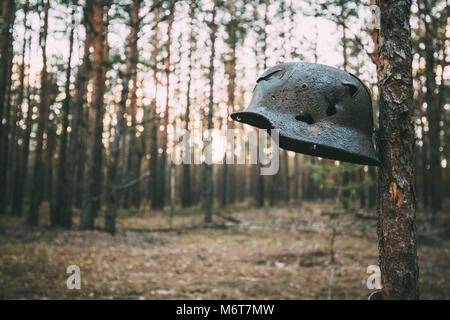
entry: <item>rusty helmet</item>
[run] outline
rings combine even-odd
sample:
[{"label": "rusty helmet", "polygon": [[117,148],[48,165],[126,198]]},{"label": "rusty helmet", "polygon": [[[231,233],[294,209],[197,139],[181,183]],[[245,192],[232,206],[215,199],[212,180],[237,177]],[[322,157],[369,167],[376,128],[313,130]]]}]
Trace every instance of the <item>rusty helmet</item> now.
[{"label": "rusty helmet", "polygon": [[280,64],[267,70],[259,77],[249,107],[243,111],[233,113],[230,117],[234,120],[267,130],[279,129],[279,146],[284,149],[315,156],[348,162],[369,165],[379,165],[379,159],[372,140],[373,128],[373,119],[371,95],[369,90],[359,78],[347,72],[325,65],[300,62],[289,62]]}]

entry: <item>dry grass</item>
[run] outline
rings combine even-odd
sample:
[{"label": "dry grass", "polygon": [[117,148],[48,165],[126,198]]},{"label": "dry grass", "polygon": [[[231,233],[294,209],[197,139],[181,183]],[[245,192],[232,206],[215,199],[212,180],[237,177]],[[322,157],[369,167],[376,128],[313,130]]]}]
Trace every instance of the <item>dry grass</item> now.
[{"label": "dry grass", "polygon": [[[235,299],[326,299],[328,295],[330,226],[338,221],[338,235],[335,242],[336,270],[332,299],[366,299],[370,291],[365,287],[367,266],[377,264],[378,256],[376,233],[376,220],[356,218],[354,214],[343,214],[334,218],[321,212],[330,210],[331,204],[304,203],[303,205],[289,208],[256,209],[240,208],[231,215],[240,220],[240,224],[227,223],[224,229],[204,228],[174,232],[143,232],[127,231],[128,228],[139,229],[168,228],[169,220],[167,213],[152,213],[142,210],[132,215],[121,214],[118,223],[118,234],[114,237],[99,231],[90,232],[55,230],[46,227],[32,228],[24,226],[23,219],[1,217],[0,222],[0,299]],[[433,227],[425,225],[423,218],[418,220],[421,297],[425,299],[450,299],[450,233],[450,214],[440,214],[440,221]],[[172,225],[177,228],[201,224],[203,216],[197,212],[180,212],[173,218]],[[73,264],[81,266],[81,290],[68,290],[66,286],[66,267]],[[224,224],[224,220],[216,218],[217,222]]]}]

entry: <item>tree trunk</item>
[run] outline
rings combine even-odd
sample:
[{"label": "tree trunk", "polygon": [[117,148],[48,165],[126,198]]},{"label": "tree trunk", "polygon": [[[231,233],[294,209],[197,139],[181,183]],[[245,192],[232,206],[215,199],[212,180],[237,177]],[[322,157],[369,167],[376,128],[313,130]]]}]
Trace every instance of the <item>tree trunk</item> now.
[{"label": "tree trunk", "polygon": [[[121,183],[121,170],[119,170],[120,152],[120,144],[122,140],[122,147],[124,147],[125,141],[122,137],[124,126],[124,115],[126,111],[126,103],[128,96],[128,84],[130,77],[130,71],[132,63],[131,58],[127,63],[121,99],[117,113],[117,121],[114,132],[115,132],[114,139],[111,147],[111,151],[108,163],[107,183],[108,189],[106,194],[107,204],[107,209],[105,215],[105,230],[111,234],[115,234],[116,226],[116,213],[120,203],[120,192],[118,189]],[[134,31],[130,31],[129,43],[132,41],[131,33]]]},{"label": "tree trunk", "polygon": [[170,77],[171,59],[172,29],[173,24],[174,20],[175,8],[175,0],[171,0],[169,4],[168,30],[167,31],[168,38],[166,44],[167,55],[165,62],[166,84],[166,99],[164,115],[163,122],[164,131],[163,132],[161,141],[162,145],[162,152],[160,161],[159,165],[158,180],[158,185],[155,191],[157,194],[156,198],[156,202],[153,206],[158,209],[163,209],[165,204],[167,194],[166,189],[166,177],[167,149],[167,140],[169,120],[170,84]]},{"label": "tree trunk", "polygon": [[[137,45],[139,29],[139,21],[140,23],[139,13],[141,2],[140,0],[133,0],[132,7],[130,13],[130,33],[128,39],[127,59],[126,68],[123,81],[122,97],[120,104],[126,105],[128,99],[129,101],[129,112],[126,114],[131,115],[131,126],[129,129],[129,142],[125,176],[127,182],[137,178],[135,175],[137,163],[136,144],[136,115],[137,109],[136,102],[137,76],[138,50]],[[128,208],[130,203],[130,199],[136,190],[135,186],[125,189],[123,204],[124,208]],[[129,93],[130,82],[132,83],[131,92]]]},{"label": "tree trunk", "polygon": [[104,21],[104,9],[102,0],[93,0],[92,23],[94,31],[93,38],[93,68],[94,72],[92,102],[89,111],[89,118],[88,123],[89,129],[87,142],[86,161],[84,176],[83,205],[80,220],[80,229],[93,229],[96,210],[96,204],[94,201],[98,194],[96,187],[97,183],[95,180],[98,161],[97,156],[101,147],[98,141],[98,137],[101,136],[103,108],[103,101],[105,90],[105,78],[104,67],[105,59],[104,48],[105,44]]},{"label": "tree trunk", "polygon": [[376,181],[376,171],[375,167],[371,166],[369,166],[369,176],[371,180],[370,183],[368,190],[369,188],[368,204],[369,208],[374,208],[376,205],[377,194]]},{"label": "tree trunk", "polygon": [[[226,28],[228,32],[228,52],[225,64],[225,72],[228,78],[227,91],[227,129],[234,129],[234,122],[230,120],[229,115],[234,112],[236,83],[236,57],[237,33],[238,23],[236,17],[234,0],[231,0],[228,7],[230,16],[230,21]],[[224,159],[222,175],[221,206],[224,207],[228,201],[234,202],[236,189],[234,184],[235,180],[235,170],[236,166],[229,167]]]},{"label": "tree trunk", "polygon": [[[101,209],[103,189],[103,152],[104,154],[103,135],[104,127],[103,120],[105,112],[103,104],[98,115],[97,113],[97,121],[98,125],[95,133],[96,145],[97,143],[94,159],[94,164],[93,173],[94,171],[93,182],[94,186],[93,188],[94,192],[92,195],[94,220],[97,216],[97,212]],[[102,71],[102,77],[105,85],[109,51],[108,40],[108,30],[110,17],[109,15],[110,5],[105,6],[108,2],[103,1],[104,18],[103,27],[103,36],[102,43],[103,41],[102,52],[103,56]],[[103,95],[106,91],[106,87],[104,84]]]},{"label": "tree trunk", "polygon": [[287,150],[283,150],[283,156],[284,184],[283,200],[288,201],[290,200],[290,182],[289,165],[289,161],[288,154]]},{"label": "tree trunk", "polygon": [[[55,207],[54,197],[53,174],[53,160],[55,148],[56,140],[56,127],[54,123],[50,122],[47,129],[46,146],[46,153],[45,160],[47,172],[46,178],[47,188],[47,194],[46,198],[48,202],[50,210],[50,221],[51,223],[55,221],[56,212]],[[54,102],[52,102],[48,105],[50,105]]]},{"label": "tree trunk", "polygon": [[294,191],[293,198],[297,200],[299,197],[299,190],[300,186],[299,182],[300,178],[299,165],[299,159],[300,155],[296,153],[294,157]]},{"label": "tree trunk", "polygon": [[27,219],[28,224],[36,226],[39,222],[39,210],[42,194],[42,182],[44,177],[43,152],[44,135],[47,127],[49,106],[48,99],[48,84],[47,61],[46,48],[47,42],[48,22],[49,0],[47,0],[44,5],[44,22],[41,41],[42,45],[43,66],[41,73],[41,87],[39,109],[38,127],[36,137],[37,140],[35,152],[35,160],[33,172],[32,188],[31,193],[30,206]]},{"label": "tree trunk", "polygon": [[[139,13],[141,4],[141,0],[133,0],[130,16],[130,32],[128,42],[127,67],[124,84],[124,91],[126,86],[128,86],[131,79],[132,85],[129,100],[129,113],[131,116],[131,126],[129,129],[129,144],[127,160],[126,176],[126,180],[129,181],[136,179],[136,170],[138,159],[136,143],[136,129],[137,123],[136,119],[137,107],[136,99],[137,81],[137,66],[139,58],[139,54],[137,45],[140,20]],[[136,184],[125,191],[125,196],[124,207],[128,207],[129,203],[137,192],[138,184]]]},{"label": "tree trunk", "polygon": [[[72,4],[71,21],[71,27],[69,37],[69,55],[67,63],[65,90],[65,97],[62,108],[63,115],[62,116],[62,126],[63,124],[59,153],[58,174],[56,192],[56,210],[53,221],[50,222],[52,226],[66,226],[66,219],[62,219],[67,209],[67,205],[66,203],[68,196],[65,191],[65,189],[68,185],[67,171],[66,170],[68,166],[66,162],[67,160],[67,149],[68,135],[69,117],[71,101],[70,90],[70,80],[72,67],[71,67],[73,47],[74,38],[75,20],[76,0],[73,0]],[[68,171],[69,175],[71,175],[73,171]],[[74,156],[72,153],[70,157]]]},{"label": "tree trunk", "polygon": [[159,46],[158,39],[160,16],[160,10],[158,6],[155,9],[155,28],[154,26],[155,33],[153,43],[153,79],[155,91],[150,108],[150,124],[149,129],[151,137],[150,140],[150,158],[149,167],[150,171],[149,184],[149,193],[148,197],[151,202],[151,207],[155,209],[157,208],[158,196],[157,188],[158,176],[158,138],[158,130],[159,122],[156,110],[157,106],[156,93],[158,90],[158,60]]},{"label": "tree trunk", "polygon": [[[15,179],[12,203],[12,214],[16,216],[21,216],[23,203],[24,187],[28,169],[29,151],[30,138],[32,127],[32,122],[33,108],[35,105],[35,101],[31,99],[31,95],[35,96],[36,90],[35,88],[31,89],[31,84],[29,76],[27,78],[27,106],[28,106],[26,119],[25,122],[25,130],[22,135],[22,145],[20,151],[20,155],[18,158],[18,162],[16,166],[14,175]],[[31,52],[31,36],[28,41],[29,45],[29,52]]]},{"label": "tree trunk", "polygon": [[[191,101],[190,96],[191,92],[192,72],[192,68],[193,60],[192,56],[194,49],[194,26],[195,10],[196,8],[194,2],[190,2],[190,26],[189,49],[188,58],[189,64],[186,97],[185,122],[185,131],[189,132],[190,110]],[[183,178],[182,197],[181,202],[183,207],[189,207],[192,205],[191,190],[191,164],[183,164]],[[191,159],[192,158],[190,149],[183,152],[187,153]]]},{"label": "tree trunk", "polygon": [[[215,20],[216,16],[217,4],[217,0],[213,0],[212,19],[210,25],[210,31],[211,51],[209,65],[209,94],[208,117],[208,129],[213,129],[213,119],[214,97],[214,72],[215,46],[217,27]],[[214,185],[213,180],[213,165],[204,163],[204,169],[205,173],[204,180],[204,196],[205,218],[205,222],[208,223],[212,222],[213,198],[214,194],[213,189]]]},{"label": "tree trunk", "polygon": [[380,261],[383,288],[382,295],[383,299],[415,299],[419,298],[418,283],[418,262],[416,248],[416,232],[415,219],[416,203],[414,185],[414,128],[412,120],[413,110],[412,72],[411,65],[412,58],[409,21],[411,5],[411,0],[378,0],[381,14],[381,28],[379,38],[379,63],[377,71],[379,77],[380,101],[380,127],[378,137],[378,148],[381,160],[378,180],[379,186],[379,219],[378,230]]},{"label": "tree trunk", "polygon": [[61,226],[69,229],[72,225],[72,206],[80,195],[80,188],[77,184],[81,175],[84,170],[84,138],[84,106],[87,92],[88,78],[90,67],[90,49],[92,41],[91,31],[92,11],[92,3],[88,2],[84,9],[84,23],[86,32],[86,36],[84,41],[83,58],[82,63],[77,72],[76,85],[76,94],[74,103],[74,107],[69,147],[69,161],[67,169],[68,175],[66,175],[67,183],[65,193],[65,202],[63,208],[59,208],[61,211]]},{"label": "tree trunk", "polygon": [[366,188],[364,187],[365,175],[366,177],[364,170],[361,168],[362,169],[358,170],[359,180],[360,184],[359,189],[360,207],[363,208],[367,207],[366,206]]},{"label": "tree trunk", "polygon": [[422,183],[422,198],[424,208],[428,208],[429,204],[429,199],[431,194],[430,181],[428,166],[429,163],[428,158],[428,143],[427,139],[428,135],[425,131],[425,127],[424,123],[426,118],[423,109],[423,85],[421,80],[419,78],[418,95],[418,110],[420,119],[421,137],[422,142],[421,151],[421,161]]},{"label": "tree trunk", "polygon": [[[18,96],[13,115],[13,122],[11,136],[12,149],[9,153],[10,157],[9,162],[10,166],[8,171],[10,173],[7,181],[11,181],[11,188],[8,189],[10,193],[6,198],[12,202],[14,196],[14,192],[21,171],[20,162],[20,146],[18,143],[21,129],[19,125],[19,121],[22,117],[22,107],[24,99],[25,85],[25,57],[27,45],[27,21],[29,6],[29,1],[26,0],[23,9],[24,14],[23,25],[24,29],[23,42],[21,54],[22,58],[19,71],[19,83]],[[12,215],[16,215],[13,211]]]},{"label": "tree trunk", "polygon": [[[436,84],[435,59],[434,54],[439,50],[436,46],[436,33],[432,22],[424,21],[425,33],[424,37],[426,66],[425,70],[426,80],[426,92],[427,112],[429,123],[429,130],[428,134],[429,142],[429,152],[430,178],[432,182],[430,185],[431,191],[431,204],[433,216],[442,208],[442,178],[441,174],[440,147],[440,129],[441,113],[438,96],[436,92]],[[424,15],[431,17],[431,0],[423,0],[424,8]]]},{"label": "tree trunk", "polygon": [[[0,37],[0,181],[3,181],[0,185],[0,215],[5,214],[6,204],[7,181],[5,181],[7,177],[8,153],[8,131],[10,112],[11,83],[13,50],[12,45],[12,32],[14,24],[16,7],[14,0],[4,0],[2,4],[2,21]],[[6,121],[3,123],[4,117]]]}]

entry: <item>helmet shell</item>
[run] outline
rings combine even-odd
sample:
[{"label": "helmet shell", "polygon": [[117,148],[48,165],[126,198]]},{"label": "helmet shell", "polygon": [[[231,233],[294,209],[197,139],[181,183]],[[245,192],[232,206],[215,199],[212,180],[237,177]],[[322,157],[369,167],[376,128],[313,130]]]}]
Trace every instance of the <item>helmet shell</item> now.
[{"label": "helmet shell", "polygon": [[369,90],[359,78],[345,71],[325,65],[300,62],[282,63],[267,70],[259,77],[249,107],[243,111],[232,113],[231,119],[264,129],[278,129],[280,134],[279,147],[300,153],[326,158],[367,165],[379,165],[379,159],[372,140],[373,128],[373,116],[371,95]]}]

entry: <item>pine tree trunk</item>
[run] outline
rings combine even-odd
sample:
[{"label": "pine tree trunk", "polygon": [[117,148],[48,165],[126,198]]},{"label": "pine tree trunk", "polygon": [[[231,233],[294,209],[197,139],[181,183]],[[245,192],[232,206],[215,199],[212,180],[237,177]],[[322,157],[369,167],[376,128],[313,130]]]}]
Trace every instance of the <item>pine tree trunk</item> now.
[{"label": "pine tree trunk", "polygon": [[[209,65],[209,94],[208,117],[208,129],[213,129],[213,119],[214,97],[214,74],[215,70],[214,66],[215,52],[215,46],[217,27],[215,20],[216,18],[217,0],[213,0],[212,19],[210,25],[210,31],[211,51]],[[212,222],[213,198],[214,194],[213,189],[214,185],[213,178],[213,164],[204,164],[204,170],[205,172],[203,188],[204,186],[204,196],[205,218],[205,222],[208,223]]]},{"label": "pine tree trunk", "polygon": [[427,169],[429,161],[428,160],[428,138],[427,140],[428,135],[425,131],[424,120],[425,114],[424,116],[423,105],[424,101],[423,96],[423,85],[421,80],[419,80],[419,85],[417,90],[418,92],[418,109],[420,120],[421,136],[422,143],[420,157],[422,177],[422,198],[424,208],[428,208],[429,204],[429,200],[431,192],[429,176],[429,170]]},{"label": "pine tree trunk", "polygon": [[[125,78],[126,76],[126,82],[124,82],[124,86],[129,86],[130,80],[132,84],[129,100],[129,114],[131,117],[131,126],[129,129],[129,144],[127,160],[126,177],[126,181],[131,181],[137,178],[136,174],[136,170],[138,159],[136,143],[136,129],[137,123],[136,119],[137,107],[136,101],[137,79],[137,65],[139,61],[139,54],[137,46],[140,20],[139,13],[141,4],[141,0],[133,0],[132,7],[130,14],[130,32],[128,40],[127,68]],[[129,203],[137,192],[138,184],[136,184],[125,191],[125,196],[124,207],[128,207]]]},{"label": "pine tree trunk", "polygon": [[49,106],[48,99],[48,81],[46,48],[47,42],[48,22],[49,0],[47,0],[44,5],[44,22],[41,41],[42,45],[43,66],[41,73],[41,86],[39,110],[38,126],[36,136],[37,142],[35,152],[35,160],[33,172],[30,206],[27,219],[28,224],[36,226],[39,222],[39,210],[42,194],[42,182],[44,177],[43,152],[44,135],[47,127]]},{"label": "pine tree trunk", "polygon": [[[47,187],[47,196],[46,198],[48,202],[50,210],[50,221],[51,223],[55,221],[56,212],[55,208],[53,178],[54,178],[53,169],[53,158],[55,150],[56,140],[56,127],[54,123],[50,122],[47,129],[46,148],[46,154],[45,158],[47,173],[46,177]],[[52,103],[48,104],[51,105]]]},{"label": "pine tree trunk", "polygon": [[283,150],[283,158],[284,184],[283,200],[288,201],[290,200],[290,182],[289,165],[289,161],[288,154],[287,150]]},{"label": "pine tree trunk", "polygon": [[[24,16],[23,22],[24,32],[22,49],[21,54],[22,58],[19,71],[19,84],[17,101],[15,105],[13,116],[13,122],[11,136],[12,149],[9,153],[10,157],[9,161],[10,165],[9,170],[9,177],[7,181],[11,181],[11,187],[8,188],[10,193],[7,197],[8,201],[11,200],[11,204],[13,202],[14,192],[20,173],[21,168],[20,167],[21,160],[20,159],[20,146],[18,143],[20,136],[21,129],[19,125],[19,121],[22,117],[22,107],[24,99],[25,85],[25,57],[27,45],[27,22],[29,6],[29,1],[26,0],[23,8]],[[12,212],[13,216],[17,213]]]},{"label": "pine tree trunk", "polygon": [[[430,178],[432,182],[430,185],[431,191],[431,203],[433,218],[442,207],[442,178],[441,174],[440,147],[440,129],[441,113],[438,96],[436,92],[436,83],[435,79],[436,75],[435,68],[436,61],[434,55],[437,50],[435,41],[436,33],[432,23],[425,21],[425,33],[424,37],[426,66],[425,70],[426,80],[426,92],[427,112],[429,123],[429,130],[428,134],[429,142],[429,152]],[[431,17],[431,7],[432,5],[430,0],[422,0],[425,8],[424,14]]]},{"label": "pine tree trunk", "polygon": [[370,184],[368,190],[369,188],[368,204],[369,208],[374,208],[376,205],[377,194],[376,181],[376,171],[375,167],[371,166],[369,166],[369,176],[371,180]]},{"label": "pine tree trunk", "polygon": [[88,2],[84,9],[84,23],[86,32],[86,36],[84,41],[83,58],[82,63],[77,72],[76,83],[76,94],[74,103],[74,107],[69,147],[69,154],[70,154],[67,172],[72,174],[66,175],[67,181],[65,196],[66,198],[64,208],[61,208],[61,225],[66,228],[72,227],[72,205],[81,202],[81,194],[79,185],[84,169],[84,126],[85,112],[84,107],[86,99],[89,72],[90,68],[90,49],[92,42],[92,32],[91,28],[92,14],[92,3]]},{"label": "pine tree trunk", "polygon": [[[0,181],[3,181],[0,184],[0,215],[5,214],[6,204],[7,181],[5,181],[7,176],[8,144],[8,128],[10,108],[11,74],[13,53],[12,46],[12,32],[14,24],[16,7],[14,0],[3,0],[1,6],[1,15],[2,21],[0,37]],[[5,117],[5,124],[2,122]]]},{"label": "pine tree trunk", "polygon": [[86,162],[84,175],[83,206],[80,221],[80,229],[93,229],[95,214],[97,209],[95,199],[98,195],[98,190],[96,190],[97,181],[95,181],[97,174],[96,170],[98,167],[98,154],[101,147],[98,138],[101,134],[102,130],[103,101],[105,90],[104,66],[105,60],[104,47],[105,43],[104,22],[104,9],[102,0],[94,0],[92,4],[93,8],[92,19],[92,23],[94,31],[93,40],[93,68],[94,72],[92,102],[89,111],[87,148],[86,155]]},{"label": "pine tree trunk", "polygon": [[[59,153],[58,173],[56,191],[56,210],[54,217],[54,221],[51,221],[51,225],[56,226],[65,226],[65,219],[63,219],[64,213],[67,208],[67,196],[65,189],[68,185],[68,179],[67,175],[71,175],[73,171],[65,171],[68,167],[67,160],[67,150],[68,136],[69,116],[71,103],[70,88],[70,81],[72,66],[71,68],[75,25],[75,14],[76,2],[74,0],[72,4],[71,21],[71,27],[69,37],[69,55],[67,63],[65,90],[65,97],[62,109],[63,114],[62,125],[63,125]],[[72,157],[75,155],[71,154],[68,156]]]},{"label": "pine tree trunk", "polygon": [[[229,114],[234,113],[236,82],[236,56],[237,34],[237,27],[238,27],[236,18],[234,1],[231,0],[228,7],[230,16],[229,26],[227,27],[228,33],[228,44],[229,48],[225,64],[225,72],[228,78],[227,91],[227,129],[234,129],[234,122],[230,120]],[[229,167],[224,159],[222,175],[221,202],[221,206],[224,207],[228,201],[234,202],[236,189],[234,184],[235,166]]]},{"label": "pine tree trunk", "polygon": [[[125,141],[122,137],[124,126],[124,115],[126,111],[126,103],[128,96],[128,84],[130,77],[132,61],[128,60],[124,77],[124,84],[121,99],[117,113],[117,122],[115,128],[115,133],[113,142],[111,147],[111,151],[108,163],[107,184],[108,189],[106,194],[107,206],[105,217],[105,230],[111,234],[115,234],[116,226],[116,214],[120,204],[120,190],[117,190],[121,183],[121,170],[119,170],[120,154],[120,145],[122,140],[122,148]],[[131,31],[129,41],[132,42]]]},{"label": "pine tree trunk", "polygon": [[169,118],[170,86],[170,81],[171,55],[172,33],[172,28],[174,20],[175,8],[175,0],[171,0],[169,4],[168,30],[167,31],[168,38],[166,43],[166,47],[167,53],[165,64],[166,82],[166,99],[163,123],[164,130],[162,136],[161,143],[162,141],[162,152],[159,165],[158,180],[158,185],[155,191],[157,193],[156,202],[153,207],[162,210],[164,207],[167,195],[166,173],[167,169],[166,165],[167,163],[167,144],[168,140],[167,138],[168,132]]},{"label": "pine tree trunk", "polygon": [[[137,178],[135,175],[137,163],[136,144],[136,105],[137,75],[138,51],[137,44],[139,29],[139,21],[140,23],[139,13],[141,2],[140,0],[133,0],[130,16],[130,33],[128,38],[126,70],[124,74],[121,104],[121,108],[126,106],[127,100],[129,100],[129,111],[127,114],[131,115],[131,126],[129,129],[129,141],[127,161],[126,171],[125,173],[126,181],[130,181]],[[123,205],[125,209],[129,207],[130,199],[132,195],[136,190],[135,186],[125,189]],[[129,93],[130,82],[132,83],[131,92]]]},{"label": "pine tree trunk", "polygon": [[414,126],[412,121],[413,111],[411,33],[409,21],[411,5],[411,0],[378,0],[381,14],[381,28],[379,38],[379,63],[377,70],[379,78],[380,100],[380,127],[378,137],[378,148],[381,160],[378,180],[379,194],[379,223],[378,230],[380,261],[383,289],[382,293],[383,299],[415,299],[419,298],[418,287],[418,262],[416,248],[416,232],[415,219],[416,203],[414,185]]},{"label": "pine tree trunk", "polygon": [[299,182],[300,178],[299,165],[299,154],[296,153],[294,157],[294,192],[293,197],[294,199],[298,199],[299,197],[299,190],[300,186]]},{"label": "pine tree trunk", "polygon": [[158,90],[158,60],[159,46],[158,39],[160,16],[160,10],[158,6],[155,9],[155,25],[154,29],[155,34],[153,42],[153,79],[155,91],[150,108],[150,124],[149,129],[151,137],[150,138],[150,147],[149,145],[150,155],[149,168],[150,172],[148,190],[149,188],[148,198],[151,202],[151,207],[155,209],[157,208],[157,198],[158,194],[157,190],[158,174],[157,167],[158,169],[158,131],[159,121],[156,110],[157,106],[156,93]]},{"label": "pine tree trunk", "polygon": [[359,180],[360,184],[359,189],[360,207],[363,208],[367,207],[366,206],[366,189],[363,185],[363,184],[365,180],[365,173],[363,169],[361,168],[358,173],[359,173]]},{"label": "pine tree trunk", "polygon": [[[105,112],[105,109],[102,103],[102,107],[98,110],[100,111],[97,115],[97,121],[98,125],[95,134],[96,144],[96,149],[94,157],[93,180],[93,192],[92,196],[93,206],[93,210],[94,220],[97,216],[97,212],[101,210],[103,190],[103,177],[104,179],[103,170],[103,155],[104,151],[103,138],[104,125],[103,120]],[[108,30],[110,17],[109,14],[110,6],[103,0],[104,19],[103,26],[103,36],[102,40],[103,44],[102,48],[103,60],[101,69],[102,73],[103,82],[105,85],[109,51],[108,40]],[[103,95],[106,91],[106,87],[104,84]]]},{"label": "pine tree trunk", "polygon": [[[27,115],[25,121],[25,130],[22,136],[22,145],[20,151],[20,155],[18,158],[18,162],[16,166],[14,175],[15,179],[12,203],[12,214],[16,216],[22,216],[23,199],[25,182],[27,174],[28,168],[29,152],[30,138],[32,126],[32,122],[33,108],[35,105],[35,101],[31,99],[33,90],[33,97],[36,92],[35,88],[31,89],[31,84],[28,76],[27,85],[27,106],[28,104]],[[29,49],[31,49],[31,36],[29,42]]]},{"label": "pine tree trunk", "polygon": [[[190,19],[190,26],[189,49],[188,58],[189,64],[186,97],[185,122],[185,129],[188,133],[189,131],[190,112],[191,100],[190,96],[191,92],[192,72],[192,67],[193,61],[192,56],[194,49],[194,28],[195,6],[194,2],[190,2],[190,9],[189,13]],[[183,176],[182,197],[181,202],[183,207],[189,207],[192,205],[191,190],[191,164],[183,164]],[[191,152],[189,149],[184,151],[192,158]]]}]

